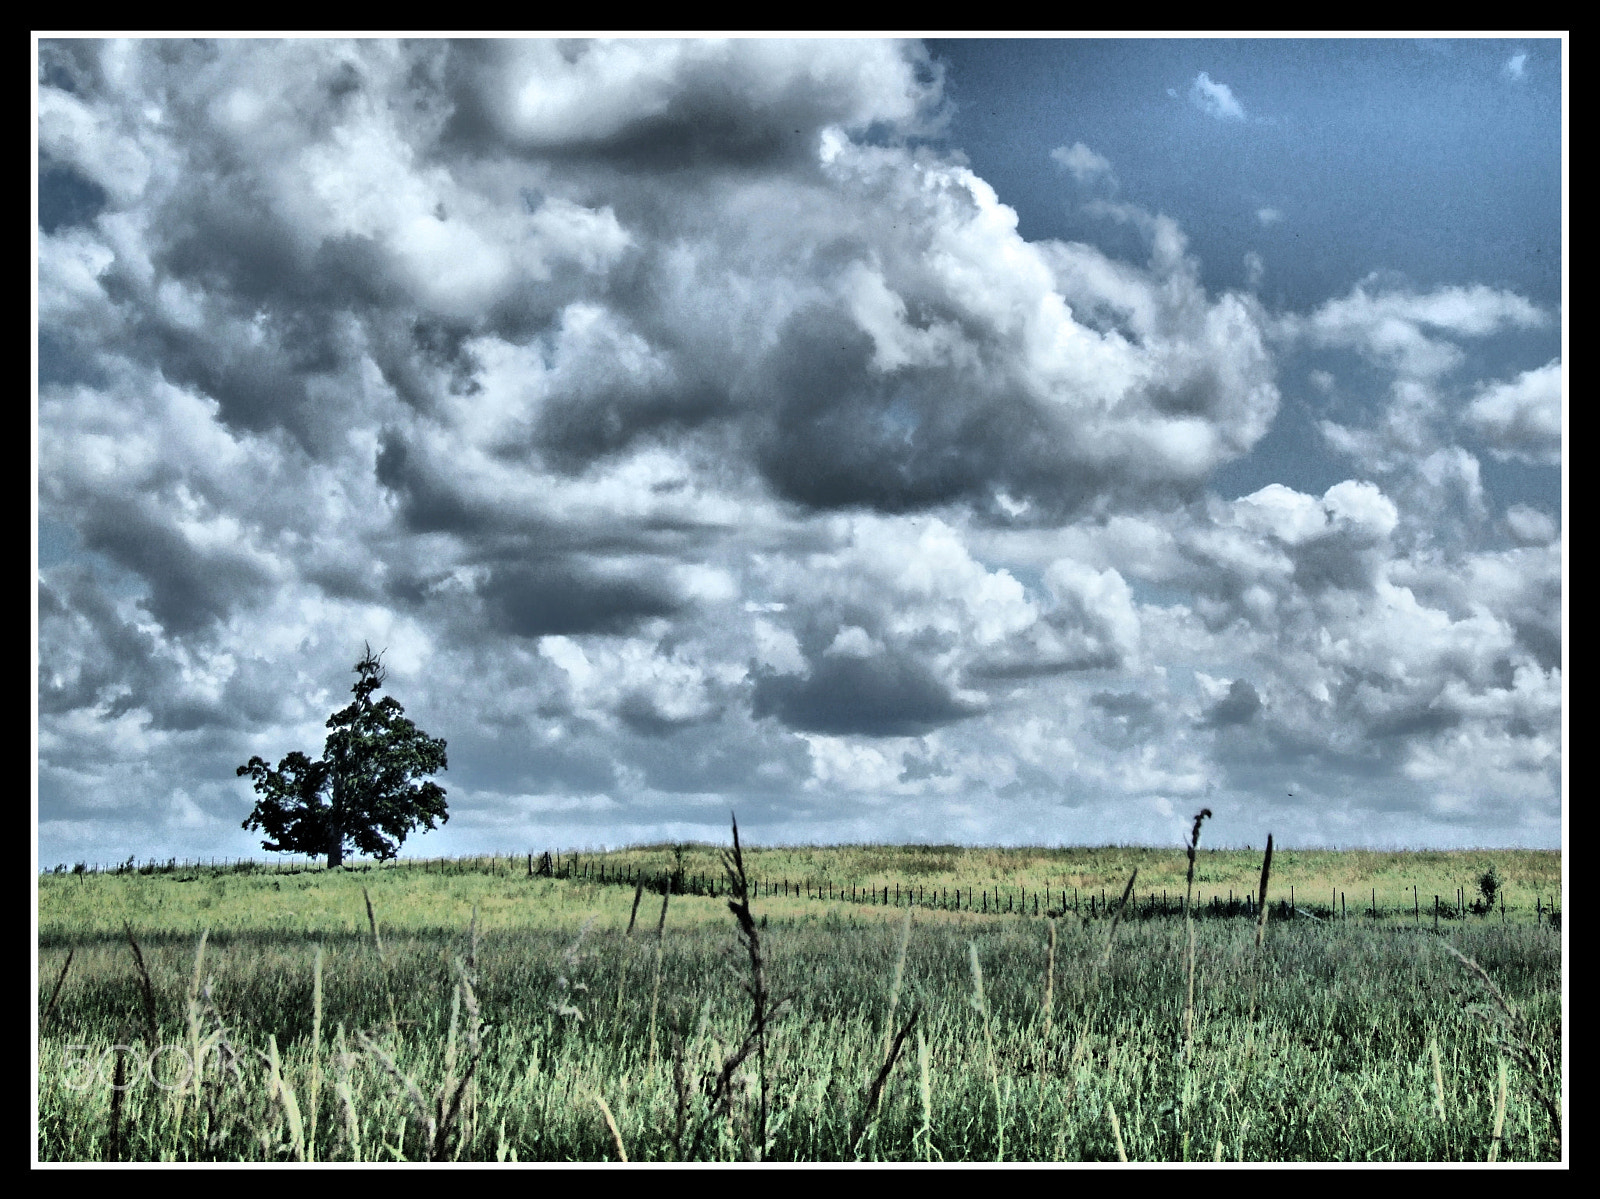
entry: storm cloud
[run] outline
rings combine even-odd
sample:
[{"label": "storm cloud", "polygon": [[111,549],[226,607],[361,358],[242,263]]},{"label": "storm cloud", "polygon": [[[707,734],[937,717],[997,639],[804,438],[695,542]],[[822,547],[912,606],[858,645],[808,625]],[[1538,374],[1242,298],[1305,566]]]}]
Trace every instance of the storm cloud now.
[{"label": "storm cloud", "polygon": [[[1487,838],[1543,837],[1559,817],[1561,589],[1559,522],[1526,503],[1497,516],[1475,454],[1540,468],[1560,460],[1561,364],[1465,379],[1485,338],[1547,332],[1554,315],[1516,293],[1469,282],[1430,289],[1374,275],[1307,312],[1273,310],[1251,292],[1208,286],[1180,222],[1131,200],[1093,200],[1117,247],[1021,235],[1018,215],[949,141],[944,67],[919,43],[875,40],[411,41],[43,41],[39,44],[39,502],[39,583],[40,855],[248,849],[234,765],[317,747],[364,643],[387,650],[391,688],[420,726],[451,741],[451,795],[469,817],[436,837],[523,837],[530,821],[591,842],[709,834],[736,803],[775,837],[982,837],[1165,836],[1173,802],[1230,794],[1242,814],[1255,778],[1293,761],[1308,839],[1345,836],[1317,799],[1360,794],[1434,837],[1464,810]],[[1314,422],[1348,477],[1218,491],[1218,472],[1249,460],[1281,419],[1287,363],[1304,353],[1356,362],[1371,402]],[[1079,178],[1116,182],[1112,160],[1078,142],[1055,158]],[[1228,88],[1200,74],[1194,102],[1219,118],[1243,113]]]}]

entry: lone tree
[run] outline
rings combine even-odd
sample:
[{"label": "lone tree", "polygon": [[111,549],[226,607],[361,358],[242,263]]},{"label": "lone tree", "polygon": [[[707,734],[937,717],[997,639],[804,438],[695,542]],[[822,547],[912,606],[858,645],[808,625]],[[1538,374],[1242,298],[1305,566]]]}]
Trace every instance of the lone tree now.
[{"label": "lone tree", "polygon": [[381,860],[392,858],[414,826],[435,829],[435,820],[448,821],[444,789],[431,781],[418,781],[447,768],[446,741],[430,737],[404,716],[404,708],[389,695],[374,703],[371,695],[385,683],[386,670],[367,644],[363,659],[356,664],[355,702],[330,716],[323,758],[314,761],[296,750],[284,757],[274,771],[258,756],[236,769],[237,776],[250,775],[260,798],[242,828],[265,831],[264,850],[327,856],[329,868],[341,865],[347,845]]}]

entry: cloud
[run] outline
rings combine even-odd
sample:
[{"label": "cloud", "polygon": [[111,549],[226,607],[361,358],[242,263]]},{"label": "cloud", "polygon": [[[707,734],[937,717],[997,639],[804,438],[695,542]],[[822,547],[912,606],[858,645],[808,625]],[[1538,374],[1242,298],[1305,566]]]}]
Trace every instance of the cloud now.
[{"label": "cloud", "polygon": [[1515,81],[1520,80],[1524,77],[1526,65],[1529,55],[1525,52],[1519,52],[1509,57],[1502,67],[1502,74],[1508,79]]},{"label": "cloud", "polygon": [[[41,165],[60,195],[40,204],[38,454],[40,519],[73,535],[38,578],[40,853],[247,852],[238,763],[320,746],[364,641],[388,650],[392,691],[420,726],[451,741],[450,793],[473,818],[429,835],[435,853],[538,820],[557,841],[718,835],[730,799],[762,805],[770,829],[791,837],[1101,837],[1110,813],[1133,835],[1169,836],[1161,805],[1199,799],[1250,820],[1254,784],[1291,757],[1309,789],[1401,809],[1504,787],[1531,828],[1559,809],[1560,528],[1534,506],[1513,507],[1493,529],[1517,546],[1494,554],[1445,536],[1477,478],[1457,428],[1504,453],[1551,454],[1531,378],[1450,391],[1468,340],[1547,322],[1527,300],[1487,288],[1415,290],[1374,278],[1306,314],[1271,315],[1255,295],[1209,289],[1176,221],[1102,196],[1095,211],[1140,247],[1132,257],[1019,234],[1016,213],[954,153],[924,139],[945,111],[938,70],[918,45],[895,42],[68,42],[42,43]],[[1283,347],[1351,352],[1394,379],[1378,418],[1328,432],[1358,457],[1357,476],[1311,494],[1280,484],[1228,502],[1209,491],[1217,469],[1252,452],[1277,416]],[[1075,144],[1056,160],[1094,183],[1104,160]],[[1363,376],[1340,365],[1341,397]]]},{"label": "cloud", "polygon": [[822,40],[806,46],[780,40],[698,39],[681,41],[608,39],[591,41],[490,41],[452,45],[442,65],[458,103],[449,132],[464,139],[502,141],[520,149],[628,158],[646,164],[749,163],[807,151],[819,130],[834,125],[860,129],[876,122],[907,126],[924,119],[939,86],[939,68],[914,45],[877,41],[854,43]]},{"label": "cloud", "polygon": [[1274,224],[1279,223],[1285,218],[1281,210],[1273,207],[1262,207],[1257,209],[1255,214],[1258,223],[1264,227],[1269,227]]},{"label": "cloud", "polygon": [[1520,543],[1538,545],[1547,544],[1556,538],[1559,530],[1557,523],[1551,516],[1527,505],[1518,504],[1510,507],[1505,514],[1505,523],[1512,536]]},{"label": "cloud", "polygon": [[1454,397],[1460,386],[1453,378],[1468,359],[1467,343],[1510,332],[1540,329],[1551,323],[1549,314],[1517,294],[1481,286],[1441,288],[1420,292],[1368,278],[1346,296],[1326,302],[1308,314],[1282,317],[1277,331],[1287,342],[1354,351],[1390,380],[1375,417],[1360,425],[1324,419],[1317,424],[1328,446],[1384,480],[1418,530],[1429,523],[1437,534],[1459,535],[1487,515],[1480,464],[1475,452],[1455,440],[1460,426],[1475,432],[1495,456],[1550,463],[1559,461],[1559,362],[1523,375],[1510,384],[1478,384],[1478,396],[1462,414]]},{"label": "cloud", "polygon": [[493,571],[482,592],[495,614],[497,625],[506,632],[533,638],[556,634],[624,632],[653,617],[667,617],[679,610],[683,603],[648,575],[612,575],[575,569],[568,563],[541,563],[536,560],[510,563]]},{"label": "cloud", "polygon": [[886,656],[877,660],[850,656],[829,656],[815,665],[809,676],[763,675],[756,678],[752,709],[758,718],[773,714],[793,729],[834,734],[856,733],[871,736],[917,736],[955,720],[974,715],[980,709],[960,702],[926,665],[904,656]]},{"label": "cloud", "polygon": [[1114,190],[1118,181],[1109,160],[1092,150],[1081,142],[1075,142],[1071,147],[1059,146],[1050,152],[1051,159],[1071,174],[1078,183],[1084,185],[1104,183]]},{"label": "cloud", "polygon": [[1244,257],[1244,264],[1246,272],[1246,288],[1252,292],[1258,289],[1265,273],[1265,264],[1260,254],[1254,251],[1247,251]]},{"label": "cloud", "polygon": [[1482,338],[1505,330],[1538,328],[1548,323],[1550,317],[1521,295],[1480,285],[1438,288],[1426,293],[1381,284],[1375,277],[1356,285],[1347,296],[1326,302],[1308,315],[1285,317],[1280,330],[1316,345],[1350,347],[1408,377],[1427,379],[1444,374],[1462,363],[1462,353],[1454,341],[1465,338]]},{"label": "cloud", "polygon": [[1212,81],[1207,73],[1202,71],[1194,79],[1189,94],[1191,103],[1207,114],[1220,120],[1243,120],[1247,115],[1228,85]]},{"label": "cloud", "polygon": [[1249,723],[1262,708],[1262,702],[1256,690],[1247,680],[1235,679],[1229,686],[1228,693],[1208,710],[1204,723],[1211,727],[1221,728]]},{"label": "cloud", "polygon": [[1462,421],[1485,442],[1496,458],[1545,465],[1560,465],[1562,449],[1562,427],[1563,370],[1560,360],[1556,359],[1542,367],[1523,372],[1513,380],[1485,385],[1463,414]]}]

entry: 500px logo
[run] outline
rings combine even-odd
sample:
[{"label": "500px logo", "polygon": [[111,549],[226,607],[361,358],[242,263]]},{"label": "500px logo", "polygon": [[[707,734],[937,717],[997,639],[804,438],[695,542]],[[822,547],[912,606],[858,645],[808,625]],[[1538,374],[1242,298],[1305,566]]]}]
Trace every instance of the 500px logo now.
[{"label": "500px logo", "polygon": [[[146,1055],[136,1047],[115,1043],[97,1052],[89,1045],[68,1045],[63,1048],[68,1060],[68,1069],[60,1081],[68,1090],[85,1091],[98,1084],[117,1090],[127,1090],[144,1078],[162,1090],[182,1090],[190,1084],[197,1072],[188,1047],[177,1044],[159,1044]],[[130,1059],[120,1084],[116,1082],[116,1059],[120,1056]],[[180,1072],[180,1077],[162,1077]]]}]

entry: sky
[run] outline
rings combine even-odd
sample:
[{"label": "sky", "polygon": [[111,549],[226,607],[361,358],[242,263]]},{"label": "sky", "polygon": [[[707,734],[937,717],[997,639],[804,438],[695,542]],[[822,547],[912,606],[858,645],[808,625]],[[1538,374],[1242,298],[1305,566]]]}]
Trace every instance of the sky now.
[{"label": "sky", "polygon": [[1375,847],[1560,846],[1563,826],[1563,44],[1530,39],[414,41],[41,39],[37,44],[37,850],[39,863],[262,854],[242,762],[320,750],[369,643],[410,719],[448,744],[449,823],[405,842],[406,856],[725,839],[731,810],[750,842],[1178,845],[1203,806],[1211,844]]}]

